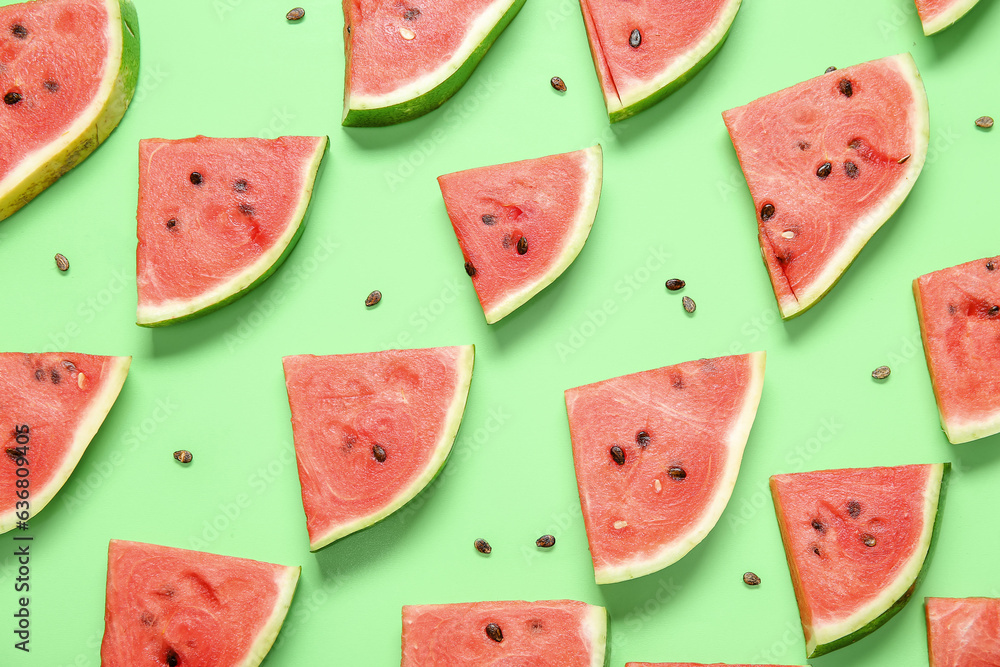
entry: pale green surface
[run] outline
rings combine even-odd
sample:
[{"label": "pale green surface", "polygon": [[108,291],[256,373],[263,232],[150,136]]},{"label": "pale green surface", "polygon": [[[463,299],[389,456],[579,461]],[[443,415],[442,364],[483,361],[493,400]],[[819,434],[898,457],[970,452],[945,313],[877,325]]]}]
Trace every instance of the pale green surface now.
[{"label": "pale green surface", "polygon": [[[925,38],[910,0],[823,3],[746,0],[723,50],[695,79],[664,102],[610,131],[577,5],[573,0],[530,0],[464,88],[438,111],[405,125],[368,130],[341,129],[342,21],[339,2],[306,3],[305,21],[287,25],[283,14],[294,5],[267,0],[138,0],[143,52],[139,90],[120,127],[90,158],[0,226],[2,341],[4,350],[64,349],[135,356],[122,395],[67,486],[33,522],[32,653],[16,653],[8,630],[0,647],[0,665],[97,665],[103,618],[106,548],[110,537],[159,543],[304,566],[288,621],[265,665],[394,665],[399,661],[400,607],[405,604],[519,598],[575,598],[609,607],[615,667],[630,659],[804,663],[804,646],[766,481],[769,474],[820,468],[951,460],[955,463],[940,538],[927,578],[909,606],[876,634],[812,664],[838,666],[926,665],[923,596],[1000,595],[996,507],[1000,499],[1000,437],[954,447],[942,435],[918,336],[910,281],[919,274],[997,252],[995,162],[999,135],[974,128],[976,116],[1000,113],[996,68],[1000,3],[985,1],[941,35]],[[753,207],[719,112],[825,70],[911,50],[925,79],[931,106],[931,154],[910,198],[822,303],[798,319],[782,324],[757,247]],[[769,352],[764,394],[731,504],[710,536],[682,561],[655,575],[597,588],[579,512],[562,389],[691,358],[759,349]],[[330,134],[331,148],[302,241],[275,276],[244,299],[201,319],[154,332],[134,326],[134,268],[137,140],[196,135]],[[395,517],[310,555],[291,449],[281,355],[476,343],[477,365],[463,427],[440,481]],[[581,256],[556,283],[496,326],[487,326],[468,279],[434,178],[441,173],[587,147],[598,138],[606,150],[604,191],[597,222]],[[0,559],[0,610],[9,621],[15,602],[9,556]],[[662,281],[683,277],[699,309],[689,318]],[[546,531],[558,536],[554,550],[537,553],[532,541]],[[599,327],[586,324],[607,300],[615,311]],[[363,298],[376,287],[385,295],[379,307],[366,311]],[[52,262],[54,252],[66,253],[73,267],[62,276]],[[170,457],[181,446],[196,458],[185,470]],[[881,385],[868,374],[885,362],[894,373]],[[481,535],[495,547],[488,559],[471,547]],[[563,77],[570,90],[561,96],[547,84],[553,74]],[[214,539],[204,538],[205,521],[229,525]],[[740,581],[748,568],[764,579],[755,591]],[[567,356],[561,350],[581,330],[586,342]],[[403,174],[393,190],[386,174]],[[0,535],[5,555],[13,540]]]}]

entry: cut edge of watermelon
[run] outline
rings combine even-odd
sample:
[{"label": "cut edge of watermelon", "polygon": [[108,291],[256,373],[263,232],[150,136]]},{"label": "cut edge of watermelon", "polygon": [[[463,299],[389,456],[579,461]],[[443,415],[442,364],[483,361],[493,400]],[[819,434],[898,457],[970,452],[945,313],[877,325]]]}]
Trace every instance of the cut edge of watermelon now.
[{"label": "cut edge of watermelon", "polygon": [[426,114],[439,107],[452,96],[466,83],[485,55],[522,8],[526,0],[495,0],[488,10],[479,17],[467,34],[465,40],[447,62],[418,80],[387,94],[379,96],[351,95],[346,89],[342,121],[342,125],[350,127],[371,127],[391,125],[411,120]]},{"label": "cut edge of watermelon", "polygon": [[955,0],[951,7],[936,16],[925,21],[921,19],[923,31],[925,36],[929,36],[938,32],[948,27],[961,18],[977,4],[979,0]]},{"label": "cut edge of watermelon", "polygon": [[585,621],[589,634],[593,657],[590,667],[602,667],[607,664],[608,658],[607,647],[609,636],[608,616],[606,608],[602,606],[588,604],[589,616]]},{"label": "cut edge of watermelon", "polygon": [[[101,392],[90,401],[75,431],[72,443],[63,458],[62,464],[45,486],[31,494],[30,518],[36,516],[54,497],[69,478],[116,401],[126,379],[133,358],[130,356],[108,358],[110,366]],[[0,516],[0,535],[14,528],[18,520],[14,508]]]},{"label": "cut edge of watermelon", "polygon": [[656,572],[676,562],[686,555],[706,537],[716,525],[729,502],[738,477],[743,455],[762,395],[766,358],[766,351],[750,352],[751,379],[748,383],[740,415],[729,435],[727,448],[732,454],[728,460],[726,469],[719,483],[719,489],[711,504],[705,509],[700,522],[679,540],[668,545],[652,558],[633,562],[622,566],[602,568],[595,571],[596,584],[616,583]]},{"label": "cut edge of watermelon", "polygon": [[108,137],[124,116],[136,89],[139,71],[139,33],[137,12],[131,0],[104,0],[108,15],[108,57],[98,90],[91,103],[58,138],[27,156],[0,183],[0,220],[9,217],[87,157]]},{"label": "cut edge of watermelon", "polygon": [[575,260],[584,247],[596,219],[603,182],[603,149],[599,144],[584,150],[586,157],[587,182],[582,190],[577,216],[570,227],[569,238],[562,252],[547,272],[533,282],[526,285],[489,309],[484,311],[487,323],[494,324],[521,306],[557,279]]},{"label": "cut edge of watermelon", "polygon": [[624,99],[611,98],[605,97],[610,122],[615,123],[631,117],[663,100],[684,85],[712,60],[726,41],[736,16],[740,8],[742,0],[729,0],[719,18],[703,39],[653,80],[644,85],[631,90]]},{"label": "cut edge of watermelon", "polygon": [[799,292],[798,297],[790,296],[778,299],[780,314],[785,321],[806,311],[822,299],[836,284],[872,237],[903,203],[916,181],[925,163],[929,140],[929,106],[921,75],[911,54],[904,53],[884,58],[895,62],[898,70],[909,85],[914,100],[909,117],[913,120],[913,151],[906,163],[906,173],[894,190],[882,200],[881,205],[854,223],[850,236],[828,262],[825,268],[809,286]]},{"label": "cut edge of watermelon", "polygon": [[275,580],[279,590],[279,594],[274,604],[274,608],[271,615],[254,640],[244,660],[238,663],[237,667],[258,667],[272,647],[283,624],[290,608],[301,572],[301,566],[280,566],[282,570]]},{"label": "cut edge of watermelon", "polygon": [[434,453],[421,473],[409,486],[401,490],[390,502],[374,513],[355,519],[349,523],[336,526],[326,533],[310,540],[310,551],[315,552],[343,537],[373,525],[386,518],[410,501],[434,480],[443,468],[451,452],[460,427],[466,406],[474,367],[475,345],[459,346],[461,353],[456,365],[459,380],[444,422],[444,429],[434,449]]},{"label": "cut edge of watermelon", "polygon": [[329,136],[319,136],[320,141],[311,160],[303,167],[304,186],[297,206],[285,231],[272,247],[248,267],[211,291],[187,300],[173,300],[153,306],[138,304],[136,324],[144,327],[157,327],[166,326],[202,316],[223,307],[247,294],[273,274],[287,258],[296,245],[304,230],[306,215],[314,191],[318,173],[329,145]]},{"label": "cut edge of watermelon", "polygon": [[842,648],[863,638],[879,628],[894,616],[906,605],[926,571],[931,548],[940,529],[940,513],[943,506],[950,463],[930,464],[933,471],[924,490],[924,529],[919,545],[907,563],[901,568],[895,581],[883,590],[882,594],[851,616],[837,623],[812,628],[812,634],[806,642],[807,658],[814,658]]}]

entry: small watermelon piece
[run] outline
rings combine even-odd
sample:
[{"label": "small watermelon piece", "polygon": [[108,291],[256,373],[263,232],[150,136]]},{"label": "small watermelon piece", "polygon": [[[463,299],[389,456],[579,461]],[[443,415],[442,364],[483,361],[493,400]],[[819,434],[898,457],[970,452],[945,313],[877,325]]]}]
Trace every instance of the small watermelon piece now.
[{"label": "small watermelon piece", "polygon": [[624,120],[657,103],[688,81],[718,52],[725,40],[741,4],[741,0],[686,0],[663,2],[624,3],[617,0],[580,0],[591,51],[611,123]]},{"label": "small watermelon piece", "polygon": [[934,598],[925,600],[930,667],[997,667],[1000,663],[1000,598]]},{"label": "small watermelon piece", "polygon": [[422,3],[415,0],[388,2],[377,0],[343,0],[346,73],[345,80],[343,126],[384,126],[411,120],[438,108],[464,85],[492,45],[524,5],[525,0],[438,0]]},{"label": "small watermelon piece", "polygon": [[92,153],[120,122],[133,96],[139,73],[139,42],[137,14],[131,0],[42,0],[0,7],[0,94],[5,102],[0,109],[0,220],[8,217]]},{"label": "small watermelon piece", "polygon": [[[558,665],[562,667],[604,667],[608,631],[606,608],[569,600],[534,602],[519,601],[403,606],[402,667],[479,667],[486,665]],[[486,628],[491,624],[497,625],[501,642],[491,637]]]},{"label": "small watermelon piece", "polygon": [[0,353],[0,431],[6,434],[0,459],[0,487],[12,490],[0,497],[0,534],[13,529],[19,521],[25,520],[16,504],[20,499],[15,496],[18,468],[30,469],[30,506],[26,512],[33,517],[46,506],[70,476],[119,395],[129,369],[131,358],[68,353]]},{"label": "small watermelon piece", "polygon": [[312,552],[383,519],[417,495],[440,472],[452,448],[463,415],[470,386],[474,360],[474,346],[463,346],[323,356],[304,355],[284,357],[283,361],[303,502]]},{"label": "small watermelon piece", "polygon": [[921,276],[914,281],[913,287],[925,354],[943,428],[950,442],[959,444],[1000,432],[1000,380],[994,367],[997,356],[997,338],[1000,333],[1000,256],[970,262]]},{"label": "small watermelon piece", "polygon": [[619,377],[565,391],[579,495],[597,583],[613,583],[655,572],[679,560],[704,539],[720,518],[735,485],[745,447],[762,392],[765,352],[693,361]]},{"label": "small watermelon piece", "polygon": [[929,132],[928,104],[921,79],[911,55],[903,54],[836,70],[723,113],[757,212],[759,241],[782,317],[788,319],[810,308],[830,290],[871,237],[905,200],[925,163]]},{"label": "small watermelon piece", "polygon": [[928,36],[942,30],[957,21],[975,6],[979,0],[914,0],[923,28],[924,34]]},{"label": "small watermelon piece", "polygon": [[246,559],[129,541],[111,540],[109,547],[104,638],[101,647],[101,667],[254,667],[260,664],[272,646],[289,609],[301,569]]},{"label": "small watermelon piece", "polygon": [[783,665],[772,665],[774,664],[762,665],[735,664],[725,663],[713,663],[709,664],[685,662],[683,663],[658,663],[636,662],[628,662],[625,667],[787,667]]},{"label": "small watermelon piece", "polygon": [[892,467],[834,470],[777,475],[770,477],[770,485],[805,637],[808,657],[817,657],[855,642],[882,626],[903,607],[914,591],[924,569],[942,505],[944,485],[949,463]]},{"label": "small watermelon piece", "polygon": [[268,277],[283,263],[302,233],[317,174],[329,142],[328,137],[282,137],[272,140],[256,138],[211,138],[201,136],[179,140],[147,139],[140,141],[137,267],[138,306],[136,323],[150,328],[179,322],[211,312],[246,294]]},{"label": "small watermelon piece", "polygon": [[465,269],[471,278],[488,323],[495,323],[526,302],[561,275],[582,250],[596,217],[602,185],[602,150],[599,145],[585,150],[462,171],[441,176],[438,180],[450,219],[466,262]]}]

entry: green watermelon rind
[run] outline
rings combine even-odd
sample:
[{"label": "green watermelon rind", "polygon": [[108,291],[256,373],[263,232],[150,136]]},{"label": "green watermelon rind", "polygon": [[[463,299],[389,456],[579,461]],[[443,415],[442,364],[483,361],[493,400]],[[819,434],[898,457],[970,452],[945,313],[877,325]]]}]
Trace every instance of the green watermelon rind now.
[{"label": "green watermelon rind", "polygon": [[301,572],[301,566],[282,566],[281,576],[275,579],[279,589],[279,594],[275,602],[271,615],[254,640],[244,660],[236,664],[236,667],[256,667],[261,664],[273,645],[287,616],[294,595]]},{"label": "green watermelon rind", "polygon": [[980,0],[956,0],[948,11],[943,12],[936,17],[925,22],[922,19],[922,27],[925,36],[929,36],[938,32],[950,26],[961,18],[977,4]]},{"label": "green watermelon rind", "polygon": [[310,161],[306,164],[304,186],[298,205],[282,238],[278,239],[271,248],[240,273],[208,293],[185,300],[175,300],[156,306],[137,306],[136,325],[149,328],[167,326],[200,317],[219,309],[239,299],[257,287],[273,274],[285,261],[297,244],[306,226],[307,214],[316,183],[329,143],[329,137],[325,136]]},{"label": "green watermelon rind", "polygon": [[746,389],[740,414],[729,434],[728,446],[730,454],[725,475],[720,481],[711,505],[706,508],[699,523],[690,529],[684,537],[677,540],[651,558],[631,561],[625,565],[595,569],[596,584],[607,584],[620,582],[654,573],[678,561],[704,540],[718,522],[729,502],[739,474],[743,456],[762,396],[766,357],[766,352],[759,351],[747,354],[752,373]]},{"label": "green watermelon rind", "polygon": [[139,75],[139,36],[137,12],[131,0],[104,0],[109,16],[109,50],[119,44],[120,50],[117,56],[111,56],[99,89],[93,101],[65,132],[24,160],[0,184],[0,220],[7,218],[29,202],[93,152],[111,133],[122,119],[134,95]]},{"label": "green watermelon rind", "polygon": [[441,435],[433,450],[433,454],[421,474],[407,487],[403,489],[385,505],[371,514],[333,528],[326,533],[310,540],[310,551],[315,552],[341,538],[371,526],[385,519],[408,503],[433,482],[442,471],[452,451],[464,414],[471,385],[475,358],[475,345],[459,346],[461,354],[456,364],[458,383],[445,419]]},{"label": "green watermelon rind", "polygon": [[[65,454],[59,467],[47,484],[37,488],[32,485],[30,513],[29,519],[37,515],[55,496],[72,474],[90,443],[100,428],[118,397],[125,381],[131,364],[131,355],[122,357],[106,357],[109,364],[103,383],[102,391],[90,401],[74,432],[73,441]],[[19,520],[13,507],[9,512],[0,515],[0,535],[14,528]]]},{"label": "green watermelon rind", "polygon": [[[522,8],[526,0],[513,0],[498,21],[486,32],[472,38],[478,42],[474,49],[465,53],[459,52],[430,76],[436,83],[427,92],[420,92],[420,87],[412,86],[411,97],[401,102],[387,105],[378,103],[376,96],[374,106],[351,106],[357,102],[357,97],[352,97],[346,85],[342,125],[350,127],[374,127],[392,125],[415,119],[437,109],[456,93],[469,79],[489,49]],[[391,96],[398,98],[400,91],[392,91]],[[510,0],[499,0],[506,3]]]},{"label": "green watermelon rind", "polygon": [[854,643],[872,633],[886,623],[904,607],[925,575],[929,564],[933,546],[940,531],[940,517],[944,504],[951,463],[931,464],[939,472],[928,482],[928,495],[925,508],[925,533],[918,553],[920,558],[912,558],[909,567],[904,567],[896,580],[896,584],[889,586],[883,594],[868,605],[868,609],[886,606],[875,618],[867,619],[848,631],[839,633],[827,641],[821,642],[816,639],[818,633],[813,628],[813,642],[807,642],[807,657],[811,659],[826,654]]}]

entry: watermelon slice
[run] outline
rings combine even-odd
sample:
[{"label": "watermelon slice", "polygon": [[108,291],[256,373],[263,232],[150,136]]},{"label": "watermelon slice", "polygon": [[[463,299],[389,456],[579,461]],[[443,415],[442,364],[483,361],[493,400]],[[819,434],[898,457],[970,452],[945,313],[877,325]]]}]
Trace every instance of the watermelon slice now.
[{"label": "watermelon slice", "polygon": [[607,632],[607,616],[605,608],[571,600],[533,602],[519,601],[403,606],[402,667],[480,667],[484,665],[558,665],[562,667],[602,667],[605,663]]},{"label": "watermelon slice", "polygon": [[[11,530],[19,522],[40,512],[68,479],[117,398],[128,372],[132,357],[109,357],[70,353],[44,353],[40,354],[0,353],[0,431],[6,434],[0,459],[0,487],[11,491],[0,496],[0,533]],[[14,497],[19,469],[31,470],[28,499]],[[27,500],[30,507],[16,506],[20,500]]]},{"label": "watermelon slice", "polygon": [[246,559],[128,541],[110,540],[106,597],[105,629],[101,650],[101,667],[253,667],[260,664],[272,646],[289,609],[301,568],[278,565]]},{"label": "watermelon slice", "polygon": [[343,126],[383,126],[411,120],[436,109],[463,86],[491,46],[524,5],[525,0],[440,0],[424,3],[415,1],[343,0],[346,73],[345,80]]},{"label": "watermelon slice", "polygon": [[301,236],[317,173],[329,142],[327,137],[282,137],[272,140],[253,138],[226,139],[199,137],[179,140],[147,139],[140,142],[137,267],[138,308],[137,324],[148,327],[162,326],[204,315],[246,294],[273,273],[287,257]]},{"label": "watermelon slice", "polygon": [[597,583],[613,583],[655,572],[679,560],[704,538],[720,518],[735,485],[745,447],[762,392],[765,352],[693,361],[607,380],[565,391],[579,495]]},{"label": "watermelon slice", "polygon": [[438,180],[453,227],[465,258],[465,271],[471,278],[488,323],[495,323],[513,311],[555,280],[577,257],[588,237],[596,216],[602,185],[602,150],[599,145],[585,150],[462,171],[442,176]]},{"label": "watermelon slice", "polygon": [[1000,333],[1000,257],[992,257],[941,270],[922,276],[914,281],[913,287],[926,358],[943,428],[950,442],[957,444],[1000,433],[1000,380],[995,371],[995,361],[998,357],[997,340]]},{"label": "watermelon slice", "polygon": [[683,662],[685,663],[658,663],[636,662],[628,662],[625,667],[786,667],[781,665],[752,665],[742,664],[714,663],[708,664]]},{"label": "watermelon slice", "polygon": [[0,7],[0,26],[4,32],[0,48],[0,94],[5,99],[0,114],[0,220],[10,216],[95,150],[120,122],[133,96],[139,72],[139,43],[137,14],[131,0],[43,0]]},{"label": "watermelon slice", "polygon": [[949,463],[879,468],[832,470],[771,476],[770,485],[810,658],[822,655],[857,641],[883,625],[903,607],[915,589],[924,568],[936,529]]},{"label": "watermelon slice", "polygon": [[979,0],[914,0],[923,28],[924,34],[928,36],[940,31],[954,23],[963,16],[977,4]]},{"label": "watermelon slice", "polygon": [[928,143],[928,106],[922,82],[911,55],[903,54],[834,71],[722,113],[756,207],[761,250],[783,318],[790,318],[810,308],[829,291],[871,237],[903,202],[924,165]]},{"label": "watermelon slice", "polygon": [[314,552],[340,538],[378,522],[411,500],[439,474],[452,448],[464,412],[473,370],[474,346],[432,348],[324,356],[302,355],[283,358],[301,488],[311,548]]},{"label": "watermelon slice", "polygon": [[611,123],[624,120],[650,107],[676,90],[692,77],[718,52],[725,40],[741,4],[741,0],[685,0],[669,2],[621,2],[617,0],[580,0],[591,51]]},{"label": "watermelon slice", "polygon": [[930,667],[997,667],[1000,663],[1000,599],[996,598],[926,598],[926,613]]}]

